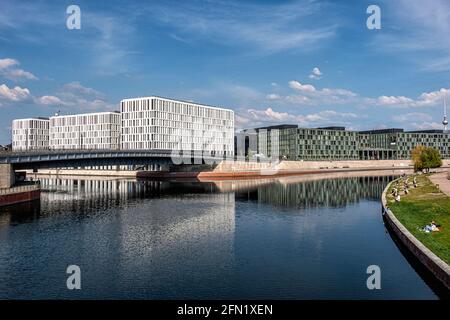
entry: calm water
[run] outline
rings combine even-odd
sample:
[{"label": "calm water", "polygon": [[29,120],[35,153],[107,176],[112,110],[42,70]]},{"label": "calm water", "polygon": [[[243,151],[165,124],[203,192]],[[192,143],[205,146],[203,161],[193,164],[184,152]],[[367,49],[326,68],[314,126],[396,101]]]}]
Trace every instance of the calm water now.
[{"label": "calm water", "polygon": [[[211,299],[230,298],[319,299],[401,299],[405,298],[436,299],[436,295],[406,260],[385,229],[380,212],[380,194],[392,176],[321,179],[304,177],[236,182],[201,183],[144,181],[43,179],[44,191],[40,202],[4,208],[0,208],[0,298],[73,298],[164,299],[168,298]],[[66,267],[72,264],[80,265],[82,274],[82,290],[66,290]],[[369,291],[366,286],[366,267],[373,264],[380,266],[382,274],[382,289]]]}]

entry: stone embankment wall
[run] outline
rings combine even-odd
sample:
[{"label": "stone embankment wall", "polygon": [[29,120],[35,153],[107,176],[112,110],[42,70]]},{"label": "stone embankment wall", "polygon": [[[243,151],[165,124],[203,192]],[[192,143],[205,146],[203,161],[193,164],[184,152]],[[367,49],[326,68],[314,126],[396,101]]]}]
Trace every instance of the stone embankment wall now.
[{"label": "stone embankment wall", "polygon": [[0,207],[19,203],[31,201],[40,199],[40,194],[41,190],[39,185],[27,185],[23,186],[14,187],[7,189],[0,189]]},{"label": "stone embankment wall", "polygon": [[386,222],[394,233],[407,249],[416,257],[418,261],[426,267],[435,277],[438,280],[450,290],[450,266],[431,251],[418,240],[405,228],[388,207],[386,198],[386,194],[389,187],[389,184],[382,194],[382,212]]},{"label": "stone embankment wall", "polygon": [[[346,169],[390,169],[394,168],[403,169],[410,169],[414,167],[410,160],[356,160],[354,161],[282,161],[277,164],[235,161],[223,161],[213,169],[213,172],[226,172],[241,171],[264,170],[269,169],[294,171],[295,170],[301,171],[306,170]],[[450,160],[445,160],[443,165],[450,166]]]}]

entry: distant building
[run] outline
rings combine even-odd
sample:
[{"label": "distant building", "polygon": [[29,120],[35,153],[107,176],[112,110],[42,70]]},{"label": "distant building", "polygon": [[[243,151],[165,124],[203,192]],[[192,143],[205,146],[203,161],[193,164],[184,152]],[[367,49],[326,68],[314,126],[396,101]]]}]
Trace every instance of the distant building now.
[{"label": "distant building", "polygon": [[48,149],[49,145],[49,119],[37,117],[37,118],[16,119],[12,121],[12,150],[19,151],[35,150]]},{"label": "distant building", "polygon": [[390,129],[363,131],[349,131],[342,127],[304,128],[299,128],[295,125],[282,125],[253,129],[257,132],[258,148],[257,152],[266,156],[289,160],[372,160],[395,159],[410,159],[412,149],[418,145],[430,146],[439,150],[442,158],[449,158],[450,135],[442,130],[427,130],[406,132],[402,129]]},{"label": "distant building", "polygon": [[127,99],[121,101],[122,128],[121,140],[121,149],[127,149],[162,150],[202,151],[211,155],[227,155],[232,156],[234,152],[234,112],[231,110],[182,101],[151,96],[147,97]]},{"label": "distant building", "polygon": [[421,145],[435,148],[439,150],[442,158],[449,158],[450,135],[442,130],[432,130],[410,131],[405,132],[403,129],[384,129],[380,130],[375,130],[359,132],[360,138],[360,145],[359,149],[361,159],[409,159],[411,156],[411,151],[416,145]]},{"label": "distant building", "polygon": [[101,112],[97,113],[90,113],[84,114],[56,116],[50,117],[49,130],[49,149],[106,149],[117,150],[120,146],[120,129],[121,115],[117,112]]}]

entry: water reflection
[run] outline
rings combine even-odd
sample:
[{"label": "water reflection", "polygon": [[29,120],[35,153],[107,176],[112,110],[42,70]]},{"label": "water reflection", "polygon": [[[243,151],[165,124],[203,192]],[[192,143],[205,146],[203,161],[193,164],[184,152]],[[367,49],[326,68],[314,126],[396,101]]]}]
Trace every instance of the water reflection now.
[{"label": "water reflection", "polygon": [[[43,189],[41,202],[1,208],[0,223],[0,298],[127,298],[164,299],[181,298],[196,299],[247,298],[393,298],[436,297],[408,264],[385,232],[379,210],[379,198],[384,187],[394,177],[393,172],[350,173],[344,177],[336,174],[303,176],[236,181],[142,181],[85,177],[40,177]],[[385,269],[383,292],[369,292],[365,286],[365,268],[374,261]],[[80,292],[68,291],[64,286],[66,279],[65,269],[70,263],[82,267],[85,286]]]},{"label": "water reflection", "polygon": [[259,202],[271,204],[277,206],[295,208],[332,207],[344,207],[350,204],[359,202],[362,199],[366,199],[378,201],[383,190],[389,181],[393,181],[391,176],[382,176],[380,177],[367,177],[337,178],[328,180],[308,181],[298,184],[289,184],[275,183],[269,186],[263,186],[257,190],[258,198]]},{"label": "water reflection", "polygon": [[46,206],[58,202],[65,202],[69,200],[82,200],[91,207],[103,207],[113,200],[116,206],[129,200],[182,195],[187,194],[235,193],[240,200],[251,199],[261,202],[278,206],[297,208],[309,208],[321,206],[340,207],[357,202],[361,199],[369,199],[378,201],[384,188],[395,176],[391,174],[383,175],[379,174],[375,176],[370,175],[350,177],[323,176],[324,180],[313,176],[247,180],[215,181],[190,181],[112,180],[103,180],[71,178],[40,178],[45,194],[43,201]]}]

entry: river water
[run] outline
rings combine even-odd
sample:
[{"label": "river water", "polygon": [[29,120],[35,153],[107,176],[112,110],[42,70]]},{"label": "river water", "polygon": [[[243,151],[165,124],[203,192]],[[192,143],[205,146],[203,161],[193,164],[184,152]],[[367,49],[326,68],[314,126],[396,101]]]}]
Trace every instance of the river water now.
[{"label": "river water", "polygon": [[[437,299],[437,295],[407,260],[386,230],[381,215],[380,195],[386,184],[394,178],[394,173],[380,173],[361,174],[291,177],[275,179],[212,182],[111,180],[95,178],[51,177],[41,178],[43,189],[41,201],[0,208],[0,299],[42,298],[160,299]],[[81,290],[68,290],[66,268],[70,265],[78,265],[81,271]],[[366,283],[369,265],[378,265],[381,271],[381,290],[368,290]]]}]

